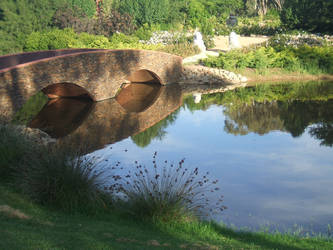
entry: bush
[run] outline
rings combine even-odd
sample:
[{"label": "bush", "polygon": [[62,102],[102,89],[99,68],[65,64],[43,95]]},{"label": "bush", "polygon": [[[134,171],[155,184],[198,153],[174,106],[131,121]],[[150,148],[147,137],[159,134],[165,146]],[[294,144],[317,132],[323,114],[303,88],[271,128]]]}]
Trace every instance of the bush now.
[{"label": "bush", "polygon": [[43,33],[39,32],[33,32],[27,37],[26,42],[24,48],[25,51],[29,51],[50,50],[54,49],[77,48],[103,48],[105,49],[112,48],[112,44],[110,43],[109,39],[103,36],[99,35],[92,35],[87,33],[83,33],[77,34],[71,29],[67,28],[63,30],[53,29]]},{"label": "bush", "polygon": [[226,207],[221,205],[222,199],[214,203],[216,206],[211,207],[209,201],[208,196],[206,192],[214,192],[220,190],[216,186],[217,180],[211,181],[208,177],[208,173],[202,176],[200,176],[197,168],[192,171],[184,167],[184,160],[180,161],[176,167],[171,163],[169,167],[166,160],[164,167],[158,169],[156,161],[156,151],[153,157],[153,168],[149,169],[136,163],[136,172],[130,172],[125,177],[117,176],[113,176],[116,183],[110,186],[109,189],[113,195],[117,196],[121,205],[122,210],[139,219],[143,219],[157,221],[181,221],[200,217],[208,215],[206,209],[212,212],[217,210],[222,211]]},{"label": "bush", "polygon": [[34,51],[45,50],[62,49],[71,47],[71,45],[75,44],[76,40],[76,35],[72,29],[58,30],[60,29],[55,29],[45,32],[34,32],[29,35],[26,40],[24,48],[25,51]]},{"label": "bush", "polygon": [[134,34],[141,40],[147,41],[148,40],[152,37],[153,33],[153,31],[152,31],[150,26],[148,24],[144,24],[144,25],[140,27],[140,28],[136,30]]}]

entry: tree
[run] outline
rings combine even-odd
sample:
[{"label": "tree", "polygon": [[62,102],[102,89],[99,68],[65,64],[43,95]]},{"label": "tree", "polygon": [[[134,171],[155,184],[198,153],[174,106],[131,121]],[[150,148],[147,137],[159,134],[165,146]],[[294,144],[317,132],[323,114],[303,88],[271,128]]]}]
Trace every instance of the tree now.
[{"label": "tree", "polygon": [[312,32],[322,32],[333,33],[333,0],[323,0],[319,1],[307,0],[290,0],[285,2],[280,16],[283,24],[286,28],[293,29],[301,29],[306,30]]},{"label": "tree", "polygon": [[26,36],[35,31],[40,31],[47,28],[52,22],[52,18],[57,8],[64,4],[64,0],[1,0],[0,5],[0,54],[3,54],[22,51]]},{"label": "tree", "polygon": [[144,0],[140,1],[134,0],[123,0],[118,3],[119,7],[119,12],[124,14],[127,13],[132,16],[135,20],[137,25],[141,26],[146,23],[148,24],[159,23],[165,23],[168,21],[171,8],[169,0]]}]

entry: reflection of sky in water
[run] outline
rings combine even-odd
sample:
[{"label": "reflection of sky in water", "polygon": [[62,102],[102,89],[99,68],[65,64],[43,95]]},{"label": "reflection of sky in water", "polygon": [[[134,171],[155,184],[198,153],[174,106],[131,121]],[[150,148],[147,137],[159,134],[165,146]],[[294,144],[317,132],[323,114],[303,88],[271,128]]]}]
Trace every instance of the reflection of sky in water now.
[{"label": "reflection of sky in water", "polygon": [[[255,227],[266,224],[280,225],[280,229],[291,228],[294,224],[308,226],[313,230],[325,232],[328,223],[333,224],[333,167],[332,148],[322,146],[306,132],[294,139],[289,133],[279,132],[271,132],[262,136],[252,133],[245,136],[235,136],[224,131],[224,117],[222,107],[212,106],[205,111],[192,111],[182,108],[175,123],[166,128],[167,133],[162,141],[153,140],[151,144],[144,148],[137,147],[129,138],[104,149],[94,152],[104,158],[108,158],[112,161],[120,160],[123,165],[131,166],[134,161],[150,164],[154,150],[158,152],[158,157],[162,160],[166,159],[176,162],[185,156],[185,165],[199,168],[201,172],[209,171],[211,176],[220,180],[221,191],[224,196],[224,204],[229,208],[220,216],[215,219],[241,227]],[[126,148],[128,152],[124,152]]]}]

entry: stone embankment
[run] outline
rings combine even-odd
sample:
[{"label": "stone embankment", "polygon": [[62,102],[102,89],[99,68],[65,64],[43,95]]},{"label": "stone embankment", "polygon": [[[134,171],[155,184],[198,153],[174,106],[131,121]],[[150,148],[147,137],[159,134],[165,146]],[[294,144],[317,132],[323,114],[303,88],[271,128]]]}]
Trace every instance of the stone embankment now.
[{"label": "stone embankment", "polygon": [[223,69],[211,68],[199,65],[187,65],[183,67],[183,74],[180,83],[182,85],[182,89],[187,93],[192,92],[212,93],[217,92],[221,92],[234,89],[240,87],[246,86],[247,78],[239,74],[234,73]]},{"label": "stone embankment", "polygon": [[18,134],[24,137],[30,141],[35,143],[39,145],[43,145],[47,146],[52,145],[56,142],[56,139],[52,138],[46,133],[38,129],[30,128],[23,125],[22,125],[1,124],[0,123],[0,127],[2,126],[6,127],[6,126],[10,127],[10,128],[13,132]]},{"label": "stone embankment", "polygon": [[191,84],[196,85],[202,85],[200,84],[210,85],[214,84],[215,85],[219,84],[223,87],[228,89],[232,89],[236,87],[245,86],[247,81],[247,78],[239,74],[234,73],[223,69],[211,68],[199,65],[187,65],[183,67],[183,74],[180,83],[183,85],[187,85]]}]

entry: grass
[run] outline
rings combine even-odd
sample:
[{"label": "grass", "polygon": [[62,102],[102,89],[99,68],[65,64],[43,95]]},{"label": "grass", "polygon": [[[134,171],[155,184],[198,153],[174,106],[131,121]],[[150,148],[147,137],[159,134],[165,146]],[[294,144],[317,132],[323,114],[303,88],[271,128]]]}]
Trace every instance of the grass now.
[{"label": "grass", "polygon": [[[93,215],[76,214],[72,215],[57,211],[32,203],[29,198],[16,192],[11,188],[1,183],[0,188],[0,249],[119,249],[156,249],[158,244],[160,249],[333,249],[333,240],[318,237],[310,238],[304,238],[282,234],[255,233],[237,232],[216,224],[205,222],[175,223],[153,223],[138,221],[120,215],[116,213],[101,213]],[[28,218],[21,218],[14,213],[2,211],[4,204],[24,214]]]},{"label": "grass", "polygon": [[255,85],[261,83],[266,83],[270,82],[272,83],[276,82],[279,83],[282,81],[286,82],[287,81],[291,82],[306,81],[333,81],[333,75],[327,74],[312,74],[304,72],[292,72],[279,68],[269,68],[261,70],[246,68],[242,69],[236,69],[232,71],[236,73],[247,77],[248,81],[248,86]]}]

